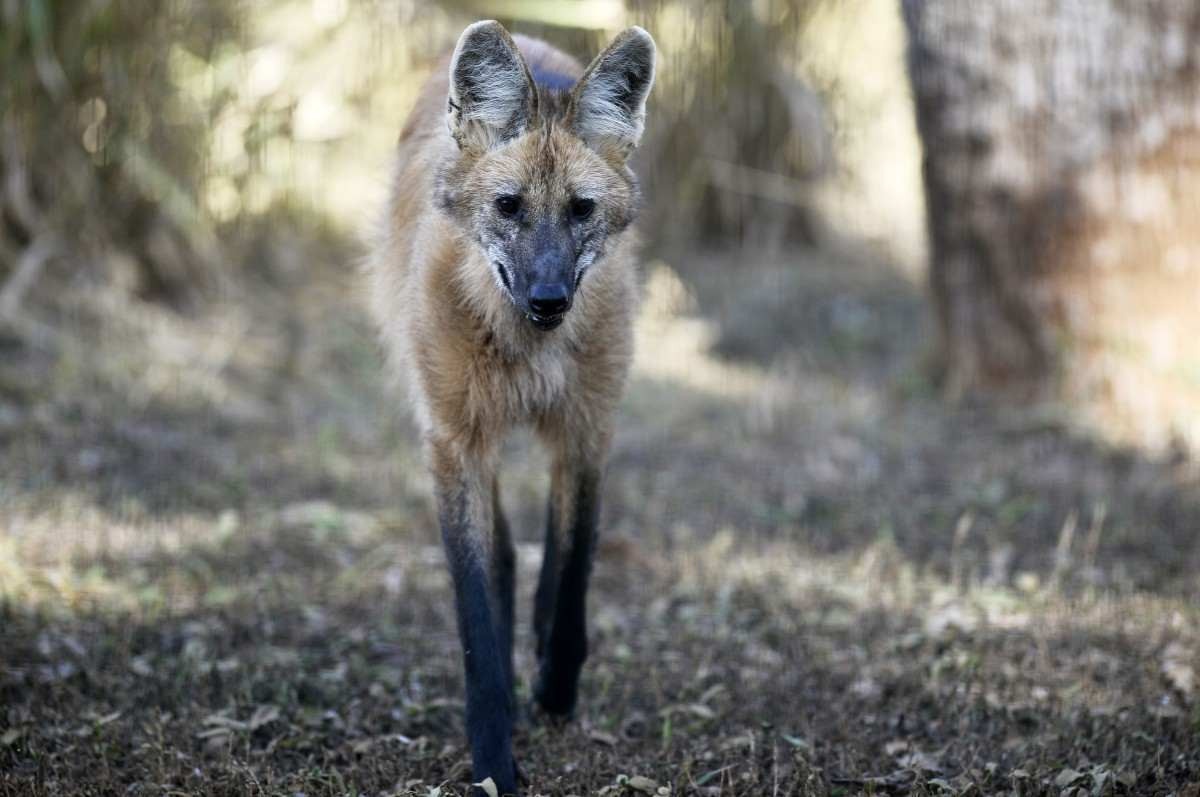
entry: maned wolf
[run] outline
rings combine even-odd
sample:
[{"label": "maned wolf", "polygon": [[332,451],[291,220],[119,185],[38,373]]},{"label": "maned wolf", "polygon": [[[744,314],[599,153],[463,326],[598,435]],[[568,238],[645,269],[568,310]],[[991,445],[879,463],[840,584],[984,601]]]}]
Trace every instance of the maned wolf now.
[{"label": "maned wolf", "polygon": [[499,501],[496,460],[502,439],[513,425],[530,424],[551,453],[552,467],[544,559],[537,587],[534,620],[539,668],[533,696],[542,711],[569,716],[575,705],[578,676],[586,656],[585,598],[595,539],[601,474],[612,432],[612,417],[630,364],[637,288],[631,225],[638,200],[636,181],[626,162],[644,131],[645,102],[654,77],[655,45],[648,33],[636,27],[624,31],[587,68],[543,42],[509,35],[499,23],[484,20],[465,29],[445,70],[429,81],[402,133],[390,200],[368,267],[371,306],[394,364],[409,382],[434,482],[443,541],[453,579],[465,669],[467,727],[476,781],[491,777],[501,793],[516,793],[518,772],[511,750],[514,549]]}]

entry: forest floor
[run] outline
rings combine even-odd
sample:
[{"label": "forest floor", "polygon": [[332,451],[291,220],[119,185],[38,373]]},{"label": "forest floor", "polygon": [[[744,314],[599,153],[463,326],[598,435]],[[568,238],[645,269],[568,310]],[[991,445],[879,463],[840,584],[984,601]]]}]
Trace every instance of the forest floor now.
[{"label": "forest floor", "polygon": [[[649,267],[639,349],[606,482],[591,612],[591,651],[576,719],[562,728],[522,724],[515,745],[531,795],[1200,794],[1200,467],[1181,452],[1159,457],[1103,442],[1074,427],[1068,410],[1013,413],[944,405],[923,375],[924,309],[919,289],[877,262],[805,252],[755,265],[745,255],[707,255]],[[469,779],[454,615],[424,472],[401,394],[387,391],[377,349],[348,274],[247,286],[201,312],[178,313],[98,290],[66,291],[44,322],[58,332],[32,346],[0,333],[0,794],[461,795]],[[544,456],[522,435],[506,451],[503,488],[519,542],[519,667],[525,692],[533,665],[528,621],[546,484]]]}]

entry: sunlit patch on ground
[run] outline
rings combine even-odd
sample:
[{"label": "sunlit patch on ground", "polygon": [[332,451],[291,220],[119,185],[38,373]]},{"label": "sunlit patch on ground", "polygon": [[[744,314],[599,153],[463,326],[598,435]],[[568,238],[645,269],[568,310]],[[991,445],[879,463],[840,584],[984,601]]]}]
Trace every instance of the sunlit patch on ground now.
[{"label": "sunlit patch on ground", "polygon": [[675,382],[685,388],[732,400],[746,400],[766,387],[769,375],[761,368],[717,360],[710,351],[719,332],[712,320],[698,316],[695,296],[668,264],[656,260],[647,266],[641,297],[641,306],[636,325],[636,354],[633,376]]}]

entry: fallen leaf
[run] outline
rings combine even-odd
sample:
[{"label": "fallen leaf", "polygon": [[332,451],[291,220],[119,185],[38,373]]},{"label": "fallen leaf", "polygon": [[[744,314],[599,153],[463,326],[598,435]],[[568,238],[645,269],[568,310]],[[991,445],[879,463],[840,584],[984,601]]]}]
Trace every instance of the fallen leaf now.
[{"label": "fallen leaf", "polygon": [[658,786],[657,782],[647,777],[638,775],[630,777],[625,784],[628,788],[649,795],[653,795],[658,791]]},{"label": "fallen leaf", "polygon": [[498,789],[494,781],[491,777],[487,777],[483,781],[471,784],[481,789],[487,793],[488,797],[499,797]]},{"label": "fallen leaf", "polygon": [[248,724],[251,731],[255,730],[278,719],[280,712],[277,706],[269,705],[260,705],[255,711],[251,717]]},{"label": "fallen leaf", "polygon": [[1055,786],[1059,788],[1065,788],[1073,784],[1084,777],[1083,773],[1070,768],[1064,768],[1057,776],[1054,781]]},{"label": "fallen leaf", "polygon": [[609,746],[615,746],[618,740],[614,735],[601,730],[593,729],[588,734],[589,739],[597,743]]},{"label": "fallen leaf", "polygon": [[[752,734],[747,732],[723,740],[719,746],[720,750],[725,751],[729,750],[752,749],[754,745],[754,738]],[[804,741],[798,737],[793,737],[802,743]]]},{"label": "fallen leaf", "polygon": [[940,773],[942,770],[941,766],[934,757],[918,750],[913,751],[897,757],[897,762],[905,768],[919,772]]},{"label": "fallen leaf", "polygon": [[228,730],[247,730],[247,723],[219,714],[213,714],[203,719],[202,724]]},{"label": "fallen leaf", "polygon": [[803,750],[807,750],[811,748],[811,746],[804,738],[795,735],[783,734],[782,738],[791,745],[796,748]]}]

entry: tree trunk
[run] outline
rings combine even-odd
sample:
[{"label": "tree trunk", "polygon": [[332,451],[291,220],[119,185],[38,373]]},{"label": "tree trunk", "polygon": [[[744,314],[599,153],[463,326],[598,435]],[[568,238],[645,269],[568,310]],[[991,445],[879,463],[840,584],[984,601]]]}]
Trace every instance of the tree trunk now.
[{"label": "tree trunk", "polygon": [[1200,389],[1200,135],[1200,4],[1193,0],[991,0],[986,4],[951,0],[902,0],[910,41],[909,66],[924,157],[931,248],[930,281],[940,332],[940,359],[947,393],[1027,398],[1057,397],[1111,400],[1127,422],[1146,411],[1159,412],[1168,393]]}]

